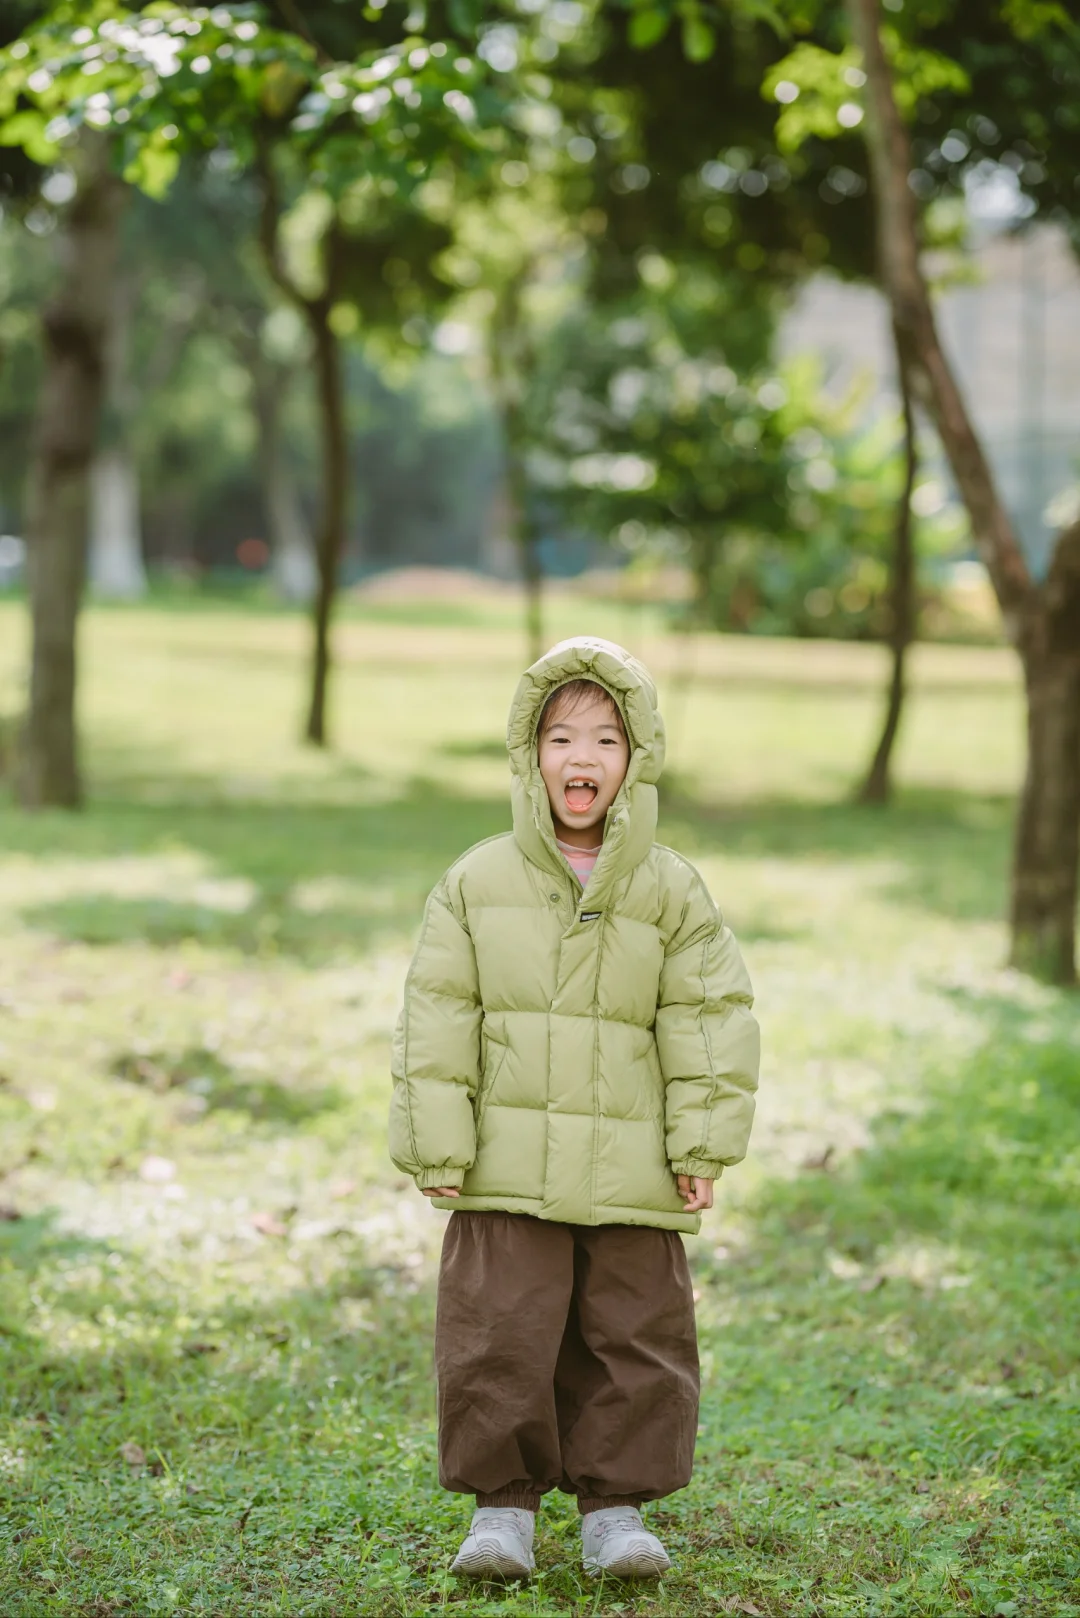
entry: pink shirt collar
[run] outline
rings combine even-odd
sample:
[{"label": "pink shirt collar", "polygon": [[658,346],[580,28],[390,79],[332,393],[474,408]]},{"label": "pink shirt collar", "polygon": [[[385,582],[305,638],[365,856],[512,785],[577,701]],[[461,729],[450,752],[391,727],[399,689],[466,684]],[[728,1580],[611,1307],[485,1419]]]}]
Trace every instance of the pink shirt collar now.
[{"label": "pink shirt collar", "polygon": [[591,849],[582,849],[566,843],[556,837],[557,845],[573,872],[577,875],[583,887],[591,876],[601,850],[601,845]]}]

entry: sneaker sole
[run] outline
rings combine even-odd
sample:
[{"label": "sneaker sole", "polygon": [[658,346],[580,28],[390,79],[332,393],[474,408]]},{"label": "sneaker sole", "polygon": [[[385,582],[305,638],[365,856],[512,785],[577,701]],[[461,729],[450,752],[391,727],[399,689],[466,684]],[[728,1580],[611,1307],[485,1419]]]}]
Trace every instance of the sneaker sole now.
[{"label": "sneaker sole", "polygon": [[474,1551],[459,1554],[451,1566],[451,1572],[473,1578],[529,1579],[535,1568],[535,1563],[524,1564],[507,1555],[503,1556],[492,1550],[478,1548]]},{"label": "sneaker sole", "polygon": [[623,1578],[656,1578],[671,1570],[672,1565],[668,1557],[643,1549],[632,1552],[611,1564],[601,1564],[591,1557],[584,1560],[585,1572],[592,1577],[606,1575]]}]

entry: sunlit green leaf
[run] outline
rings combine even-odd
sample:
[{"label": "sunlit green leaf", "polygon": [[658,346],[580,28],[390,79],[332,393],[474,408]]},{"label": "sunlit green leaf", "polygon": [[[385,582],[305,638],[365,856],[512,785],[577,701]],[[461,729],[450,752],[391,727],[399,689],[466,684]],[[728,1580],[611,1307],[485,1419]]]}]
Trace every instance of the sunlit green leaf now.
[{"label": "sunlit green leaf", "polygon": [[14,114],[0,125],[0,146],[21,147],[34,162],[46,164],[55,160],[58,152],[57,145],[45,137],[46,121],[44,114],[35,109],[27,109]]},{"label": "sunlit green leaf", "polygon": [[689,60],[697,62],[708,60],[714,53],[716,46],[716,37],[713,28],[698,14],[694,14],[684,19],[682,26],[682,38],[684,50]]},{"label": "sunlit green leaf", "polygon": [[659,42],[667,32],[671,21],[671,14],[665,7],[649,6],[634,13],[630,19],[628,30],[628,38],[634,48],[645,49]]},{"label": "sunlit green leaf", "polygon": [[124,178],[137,186],[149,196],[159,199],[165,195],[179,167],[180,155],[175,146],[158,143],[148,143],[141,146],[132,160],[124,169]]}]

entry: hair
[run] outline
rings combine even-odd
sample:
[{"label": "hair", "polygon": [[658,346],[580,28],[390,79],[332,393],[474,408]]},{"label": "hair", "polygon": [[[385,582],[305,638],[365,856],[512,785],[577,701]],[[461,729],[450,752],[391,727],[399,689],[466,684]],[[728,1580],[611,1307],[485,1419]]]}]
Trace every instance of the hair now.
[{"label": "hair", "polygon": [[541,711],[537,727],[537,736],[542,737],[548,728],[586,704],[599,698],[608,706],[621,732],[626,736],[626,727],[619,706],[609,691],[597,682],[586,678],[576,678],[556,688],[548,697]]}]

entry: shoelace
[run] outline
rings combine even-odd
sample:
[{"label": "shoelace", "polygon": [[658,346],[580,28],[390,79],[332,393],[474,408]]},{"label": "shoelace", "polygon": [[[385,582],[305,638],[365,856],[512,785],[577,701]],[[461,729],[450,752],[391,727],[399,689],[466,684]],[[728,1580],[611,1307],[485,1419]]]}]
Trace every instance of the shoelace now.
[{"label": "shoelace", "polygon": [[508,1512],[485,1518],[471,1528],[474,1534],[508,1532],[516,1537],[523,1538],[524,1534],[522,1526],[516,1517]]},{"label": "shoelace", "polygon": [[646,1532],[643,1525],[637,1515],[629,1511],[617,1517],[606,1517],[594,1525],[592,1530],[601,1541],[613,1533],[620,1532],[633,1532],[637,1533]]}]

